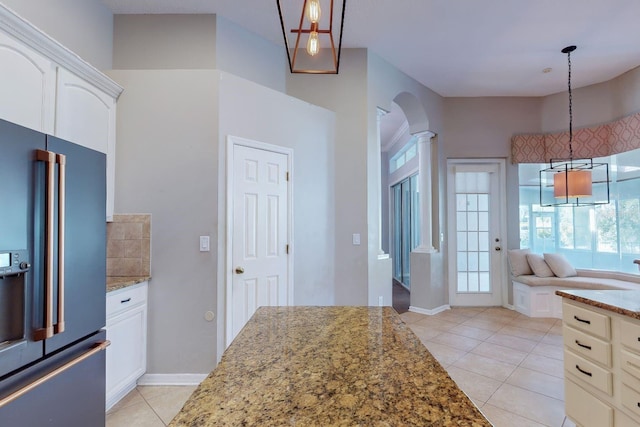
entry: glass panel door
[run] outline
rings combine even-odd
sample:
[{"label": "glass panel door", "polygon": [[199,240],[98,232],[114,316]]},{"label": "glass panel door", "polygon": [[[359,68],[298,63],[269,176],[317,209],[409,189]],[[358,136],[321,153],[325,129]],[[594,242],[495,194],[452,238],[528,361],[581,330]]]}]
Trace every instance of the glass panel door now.
[{"label": "glass panel door", "polygon": [[392,187],[393,201],[393,249],[392,253],[394,269],[393,274],[394,279],[403,284],[406,288],[410,289],[410,252],[418,245],[420,233],[419,224],[419,195],[417,189],[417,175],[413,175],[397,184]]},{"label": "glass panel door", "polygon": [[504,223],[499,219],[505,217],[502,199],[502,189],[503,163],[490,163],[486,161],[471,161],[450,162],[448,170],[449,226],[449,256],[452,261],[449,265],[450,305],[501,305],[504,274],[501,237],[504,233]]}]

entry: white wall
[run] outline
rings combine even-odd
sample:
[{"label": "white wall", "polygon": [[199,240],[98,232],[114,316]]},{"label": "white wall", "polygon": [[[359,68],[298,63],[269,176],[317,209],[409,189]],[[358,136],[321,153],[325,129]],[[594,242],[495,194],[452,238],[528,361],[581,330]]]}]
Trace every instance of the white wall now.
[{"label": "white wall", "polygon": [[112,68],[113,37],[113,13],[99,0],[2,0],[1,3],[7,6],[28,21],[68,48],[98,69],[105,70]]}]

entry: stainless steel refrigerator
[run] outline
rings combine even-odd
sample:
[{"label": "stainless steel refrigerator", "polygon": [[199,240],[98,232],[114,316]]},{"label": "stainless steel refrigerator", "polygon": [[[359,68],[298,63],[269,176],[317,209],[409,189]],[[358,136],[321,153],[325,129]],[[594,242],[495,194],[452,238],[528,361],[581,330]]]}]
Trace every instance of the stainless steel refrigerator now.
[{"label": "stainless steel refrigerator", "polygon": [[103,328],[105,324],[106,238],[105,206],[106,192],[105,154],[4,121],[0,120],[0,427],[78,426],[99,427],[105,424],[105,349],[108,344]]}]

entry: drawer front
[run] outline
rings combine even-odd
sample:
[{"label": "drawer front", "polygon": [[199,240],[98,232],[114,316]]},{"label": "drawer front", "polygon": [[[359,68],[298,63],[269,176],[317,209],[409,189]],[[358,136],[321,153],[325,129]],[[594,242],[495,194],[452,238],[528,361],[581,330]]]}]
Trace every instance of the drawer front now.
[{"label": "drawer front", "polygon": [[564,303],[563,308],[563,320],[565,324],[572,327],[586,332],[605,340],[609,340],[611,336],[610,317],[599,313],[594,312],[588,309],[576,306],[568,303]]},{"label": "drawer front", "polygon": [[622,344],[632,350],[640,353],[640,324],[630,322],[626,320],[621,320],[620,324],[621,340]]},{"label": "drawer front", "polygon": [[623,383],[622,388],[621,397],[623,406],[627,409],[632,413],[640,420],[640,393]]},{"label": "drawer front", "polygon": [[146,303],[147,297],[147,285],[145,285],[128,288],[118,292],[107,294],[106,303],[106,316],[108,317],[138,305]]},{"label": "drawer front", "polygon": [[564,345],[576,353],[589,359],[602,364],[607,367],[611,367],[611,344],[594,337],[590,335],[567,326],[563,330]]},{"label": "drawer front", "polygon": [[640,355],[633,353],[627,351],[621,348],[620,353],[620,364],[622,369],[627,373],[640,380]]},{"label": "drawer front", "polygon": [[565,409],[568,416],[578,424],[584,426],[613,427],[613,409],[606,404],[583,389],[572,381],[566,379],[565,386]]},{"label": "drawer front", "polygon": [[585,359],[568,350],[565,350],[564,355],[564,362],[565,372],[571,373],[571,374],[594,387],[612,396],[612,373]]}]

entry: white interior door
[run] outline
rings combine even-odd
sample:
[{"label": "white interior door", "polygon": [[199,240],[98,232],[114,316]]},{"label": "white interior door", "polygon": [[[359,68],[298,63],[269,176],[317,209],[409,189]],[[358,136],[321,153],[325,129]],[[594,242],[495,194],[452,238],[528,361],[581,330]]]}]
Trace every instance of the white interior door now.
[{"label": "white interior door", "polygon": [[503,306],[505,275],[504,271],[503,240],[506,220],[504,198],[504,160],[489,161],[484,159],[475,161],[448,161],[449,270],[450,306]]},{"label": "white interior door", "polygon": [[232,158],[231,169],[232,182],[230,191],[232,212],[230,280],[231,286],[228,290],[227,319],[227,347],[259,306],[292,305],[292,298],[289,251],[290,219],[290,188],[288,177],[290,154],[237,144],[230,144]]}]

